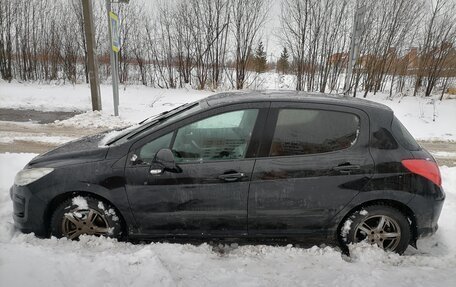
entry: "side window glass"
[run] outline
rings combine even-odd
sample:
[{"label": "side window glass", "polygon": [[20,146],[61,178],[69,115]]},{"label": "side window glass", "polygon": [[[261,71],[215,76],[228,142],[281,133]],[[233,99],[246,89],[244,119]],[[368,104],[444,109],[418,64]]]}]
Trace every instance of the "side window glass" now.
[{"label": "side window glass", "polygon": [[247,149],[258,113],[257,109],[244,110],[229,112],[213,116],[193,123],[178,129],[173,146],[173,151],[177,162],[209,160],[240,159],[245,157]]},{"label": "side window glass", "polygon": [[359,133],[359,119],[356,115],[348,113],[333,111],[302,109],[281,109],[279,113],[270,152],[270,156],[287,156],[292,155],[315,154],[329,152],[347,148],[355,144]]},{"label": "side window glass", "polygon": [[156,153],[161,149],[165,148],[169,148],[171,141],[173,133],[172,132],[170,133],[165,135],[161,137],[157,138],[141,147],[138,154],[140,161],[137,162],[141,163],[145,163],[150,164],[154,158]]}]

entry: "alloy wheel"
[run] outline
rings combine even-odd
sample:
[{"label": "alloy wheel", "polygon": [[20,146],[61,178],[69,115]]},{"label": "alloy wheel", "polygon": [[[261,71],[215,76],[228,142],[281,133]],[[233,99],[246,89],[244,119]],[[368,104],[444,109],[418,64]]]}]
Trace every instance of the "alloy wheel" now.
[{"label": "alloy wheel", "polygon": [[77,209],[65,214],[62,223],[62,232],[64,236],[70,239],[75,239],[84,234],[89,235],[95,235],[100,236],[105,235],[109,235],[111,229],[105,215],[94,209],[80,210]]},{"label": "alloy wheel", "polygon": [[355,241],[358,242],[365,240],[371,244],[375,244],[381,248],[385,250],[392,251],[396,249],[399,244],[401,240],[401,230],[399,225],[397,221],[390,217],[385,215],[374,215],[364,219],[355,229]]}]

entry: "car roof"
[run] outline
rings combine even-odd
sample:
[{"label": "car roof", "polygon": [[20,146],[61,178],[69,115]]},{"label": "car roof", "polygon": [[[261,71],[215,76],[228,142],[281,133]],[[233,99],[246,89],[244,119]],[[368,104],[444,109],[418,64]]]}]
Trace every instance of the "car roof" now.
[{"label": "car roof", "polygon": [[280,101],[284,101],[308,103],[328,104],[353,107],[359,108],[363,110],[368,109],[384,110],[389,112],[393,111],[388,106],[364,99],[362,99],[351,97],[346,97],[342,95],[334,94],[315,93],[289,90],[267,90],[263,91],[239,91],[219,93],[208,97],[203,100],[209,107],[222,106],[228,104],[244,103],[249,102]]}]

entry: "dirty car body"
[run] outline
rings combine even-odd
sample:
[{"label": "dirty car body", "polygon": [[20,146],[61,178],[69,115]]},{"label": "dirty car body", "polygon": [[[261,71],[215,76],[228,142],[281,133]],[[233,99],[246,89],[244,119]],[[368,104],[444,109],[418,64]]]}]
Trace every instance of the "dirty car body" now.
[{"label": "dirty car body", "polygon": [[120,217],[123,230],[122,237],[132,240],[165,238],[192,239],[296,239],[332,243],[339,243],[342,225],[351,214],[371,205],[390,206],[403,214],[410,224],[410,244],[414,245],[417,238],[434,233],[445,197],[438,178],[408,167],[404,161],[436,164],[431,155],[408,137],[405,130],[388,107],[368,101],[307,93],[270,92],[230,93],[218,94],[160,115],[114,136],[103,134],[74,141],[33,159],[24,169],[50,172],[27,184],[16,183],[11,189],[15,227],[24,232],[33,232],[39,236],[49,236],[51,232],[51,218],[58,206],[67,199],[76,196],[88,196],[111,205]]}]

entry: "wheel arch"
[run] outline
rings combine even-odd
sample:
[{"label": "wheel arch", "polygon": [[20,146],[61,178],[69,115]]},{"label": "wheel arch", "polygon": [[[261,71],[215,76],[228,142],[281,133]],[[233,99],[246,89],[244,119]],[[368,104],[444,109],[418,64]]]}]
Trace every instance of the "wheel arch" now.
[{"label": "wheel arch", "polygon": [[50,235],[50,222],[53,214],[57,207],[65,201],[73,197],[78,196],[86,196],[94,198],[108,204],[113,208],[114,208],[120,219],[122,224],[122,231],[124,236],[128,236],[128,232],[127,223],[124,216],[118,207],[105,197],[99,195],[99,194],[87,191],[69,191],[60,194],[54,197],[48,204],[45,209],[43,221],[45,225],[45,229],[48,236]]},{"label": "wheel arch", "polygon": [[368,206],[379,205],[383,205],[392,207],[396,209],[405,215],[409,220],[411,232],[411,240],[409,244],[416,248],[417,232],[417,226],[415,214],[412,209],[402,202],[390,199],[375,199],[377,200],[372,200],[361,203],[352,208],[347,212],[345,214],[342,218],[338,223],[337,228],[337,240],[341,243],[341,229],[344,223],[354,212],[359,211]]}]

